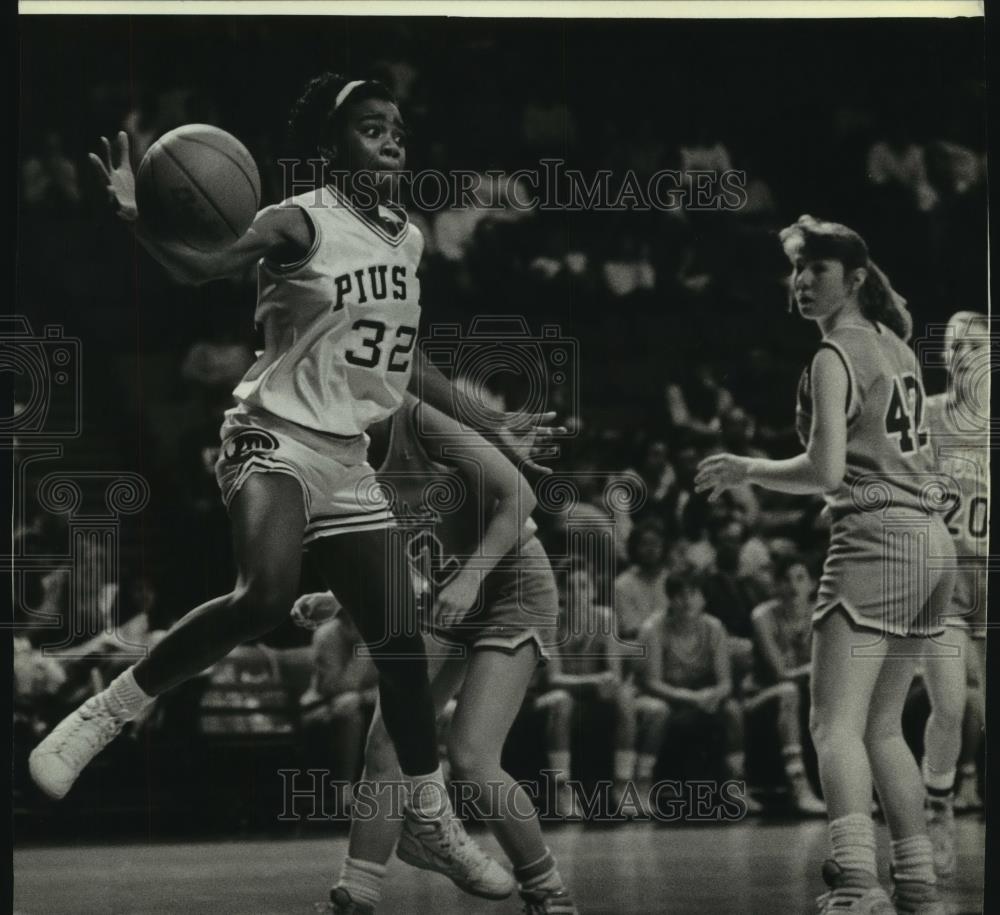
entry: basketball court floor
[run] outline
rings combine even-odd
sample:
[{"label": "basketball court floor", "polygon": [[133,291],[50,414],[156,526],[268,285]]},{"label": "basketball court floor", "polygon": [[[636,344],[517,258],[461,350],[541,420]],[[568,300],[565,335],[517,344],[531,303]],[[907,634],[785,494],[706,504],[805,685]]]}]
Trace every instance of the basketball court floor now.
[{"label": "basketball court floor", "polygon": [[[548,829],[547,838],[583,915],[649,915],[653,913],[735,915],[815,912],[814,897],[824,890],[818,869],[828,847],[824,820],[790,823],[759,821],[731,825],[678,827],[633,824],[617,828],[586,828],[572,825]],[[14,855],[14,907],[18,915],[163,915],[209,913],[216,915],[279,915],[316,912],[346,852],[346,837],[340,833],[330,838],[251,840],[182,844],[128,844],[17,848]],[[380,913],[496,915],[521,911],[516,897],[500,902],[483,901],[463,894],[442,877],[392,861]],[[959,870],[946,889],[955,914],[982,913],[985,826],[976,816],[958,820]],[[491,836],[477,831],[475,837],[497,856],[501,852]],[[884,857],[888,836],[880,828],[880,846]]]}]

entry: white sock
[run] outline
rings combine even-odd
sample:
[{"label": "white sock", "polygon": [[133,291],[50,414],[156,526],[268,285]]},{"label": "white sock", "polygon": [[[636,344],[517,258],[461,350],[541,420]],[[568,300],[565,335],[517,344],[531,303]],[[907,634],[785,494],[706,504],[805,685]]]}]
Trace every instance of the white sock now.
[{"label": "white sock", "polygon": [[128,721],[133,719],[154,701],[154,697],[148,695],[137,685],[134,675],[134,667],[130,667],[110,683],[103,694],[111,712],[117,717]]},{"label": "white sock", "polygon": [[403,778],[407,783],[409,806],[420,818],[433,820],[440,819],[450,812],[451,807],[440,764],[432,773],[414,776],[404,774]]},{"label": "white sock", "polygon": [[872,818],[868,815],[856,813],[838,818],[829,824],[829,831],[833,858],[838,865],[845,870],[862,870],[877,877],[875,829]]},{"label": "white sock", "polygon": [[929,836],[923,834],[891,841],[892,857],[896,882],[906,882],[935,883],[936,879],[933,862],[933,848]]},{"label": "white sock", "polygon": [[635,771],[636,763],[636,752],[628,750],[616,750],[614,754],[614,780],[620,782],[625,782],[632,778]]},{"label": "white sock", "polygon": [[355,858],[347,857],[342,867],[340,877],[337,886],[346,890],[354,901],[367,904],[376,907],[381,898],[381,887],[386,871],[386,865]]}]

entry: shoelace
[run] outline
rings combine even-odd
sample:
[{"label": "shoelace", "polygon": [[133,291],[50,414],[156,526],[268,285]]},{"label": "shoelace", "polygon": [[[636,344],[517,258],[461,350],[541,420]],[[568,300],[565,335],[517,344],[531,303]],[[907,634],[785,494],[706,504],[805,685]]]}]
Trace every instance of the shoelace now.
[{"label": "shoelace", "polygon": [[[424,820],[414,814],[413,817],[416,822],[426,827],[422,834],[435,844],[435,852],[447,859],[451,859],[453,842],[452,835],[454,819],[449,817],[446,823],[440,819],[434,820]],[[422,842],[427,841],[421,837]]]},{"label": "shoelace", "polygon": [[[114,737],[122,723],[105,710],[98,709],[96,704],[88,710],[86,705],[79,710],[78,717],[67,723],[72,725],[59,733],[59,739],[55,746],[56,750],[67,759],[76,768],[80,768],[102,744]],[[99,734],[95,735],[89,728],[84,729],[84,724],[96,724]],[[81,730],[87,739],[85,743],[79,739]]]},{"label": "shoelace", "polygon": [[454,841],[454,857],[464,864],[477,875],[482,873],[487,869],[489,862],[485,856],[472,841],[462,824],[457,819],[453,818],[450,822],[450,831],[453,835]]}]

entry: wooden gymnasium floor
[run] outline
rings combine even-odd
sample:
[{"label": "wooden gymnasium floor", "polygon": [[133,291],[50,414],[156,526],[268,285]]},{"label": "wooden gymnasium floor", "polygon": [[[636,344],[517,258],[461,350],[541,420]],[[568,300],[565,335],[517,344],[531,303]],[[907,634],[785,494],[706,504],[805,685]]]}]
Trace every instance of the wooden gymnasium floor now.
[{"label": "wooden gymnasium floor", "polygon": [[[548,841],[584,915],[636,915],[650,913],[737,915],[815,912],[813,899],[822,889],[818,865],[826,851],[826,826],[821,820],[801,823],[748,823],[725,826],[667,827],[635,824],[613,829],[587,829],[572,825],[548,830]],[[346,839],[342,835],[329,839],[254,840],[184,844],[127,844],[94,846],[21,848],[14,852],[14,910],[21,915],[158,915],[162,913],[260,915],[314,912],[314,903],[325,898],[329,881],[346,850]],[[392,862],[380,913],[498,915],[520,911],[516,897],[502,902],[485,902],[462,894],[442,877]],[[981,913],[985,826],[978,819],[965,817],[958,821],[959,870],[947,893],[956,913]],[[477,838],[498,855],[493,839],[478,831]],[[883,854],[886,840],[884,827],[879,834]]]}]

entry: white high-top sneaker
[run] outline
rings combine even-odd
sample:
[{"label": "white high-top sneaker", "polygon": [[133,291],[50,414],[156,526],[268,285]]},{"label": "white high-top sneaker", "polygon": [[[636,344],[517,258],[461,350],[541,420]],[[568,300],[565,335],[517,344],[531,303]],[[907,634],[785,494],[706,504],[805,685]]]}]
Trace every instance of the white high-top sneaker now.
[{"label": "white high-top sneaker", "polygon": [[29,771],[33,780],[46,795],[57,800],[64,797],[88,763],[119,734],[126,719],[113,715],[103,693],[89,699],[54,728],[29,755]]},{"label": "white high-top sneaker", "polygon": [[405,808],[402,833],[396,850],[397,857],[413,866],[442,873],[468,894],[489,899],[503,899],[511,895],[515,888],[515,880],[499,863],[484,853],[468,835],[460,820],[449,811],[437,819],[426,819],[418,816],[409,808]]}]

